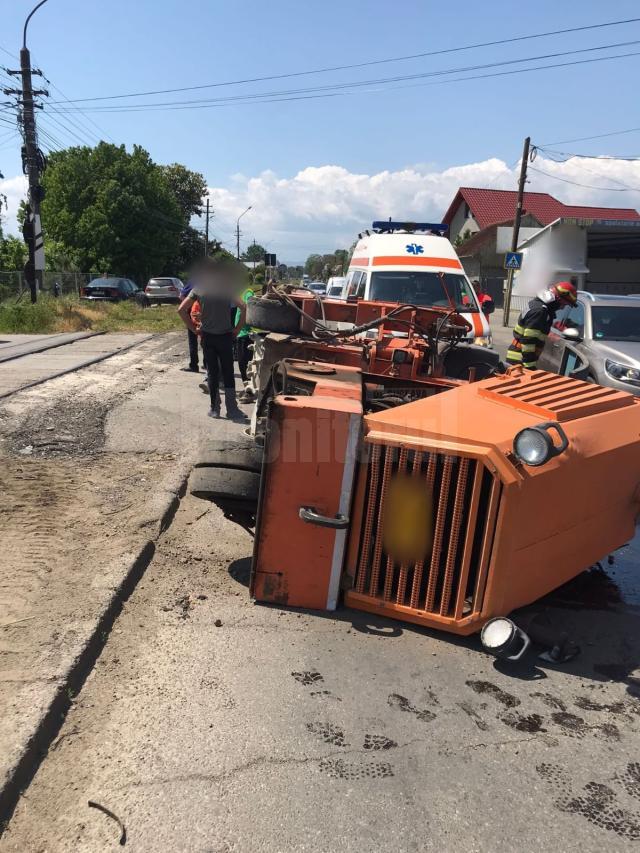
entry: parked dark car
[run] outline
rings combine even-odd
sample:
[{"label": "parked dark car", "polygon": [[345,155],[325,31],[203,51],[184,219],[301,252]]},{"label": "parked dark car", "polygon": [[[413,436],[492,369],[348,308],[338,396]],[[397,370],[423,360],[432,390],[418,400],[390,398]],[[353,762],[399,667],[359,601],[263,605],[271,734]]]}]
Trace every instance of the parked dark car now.
[{"label": "parked dark car", "polygon": [[104,301],[117,302],[130,299],[134,299],[140,303],[144,300],[146,305],[148,303],[144,294],[133,281],[125,278],[106,277],[96,279],[85,285],[81,292],[81,298],[93,301]]}]

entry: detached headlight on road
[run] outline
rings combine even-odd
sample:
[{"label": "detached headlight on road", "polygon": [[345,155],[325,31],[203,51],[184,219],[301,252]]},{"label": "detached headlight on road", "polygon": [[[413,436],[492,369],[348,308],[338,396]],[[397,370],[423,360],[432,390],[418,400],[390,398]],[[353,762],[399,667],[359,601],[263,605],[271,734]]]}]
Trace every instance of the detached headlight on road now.
[{"label": "detached headlight on road", "polygon": [[635,386],[640,386],[640,369],[610,360],[605,360],[605,372],[612,378],[619,381],[628,383]]},{"label": "detached headlight on road", "polygon": [[[568,439],[561,426],[555,422],[548,422],[524,429],[515,435],[513,446],[513,451],[516,457],[523,463],[529,466],[536,467],[543,465],[550,459],[562,453],[568,446]],[[560,439],[560,444],[556,445],[548,430],[554,429]]]}]

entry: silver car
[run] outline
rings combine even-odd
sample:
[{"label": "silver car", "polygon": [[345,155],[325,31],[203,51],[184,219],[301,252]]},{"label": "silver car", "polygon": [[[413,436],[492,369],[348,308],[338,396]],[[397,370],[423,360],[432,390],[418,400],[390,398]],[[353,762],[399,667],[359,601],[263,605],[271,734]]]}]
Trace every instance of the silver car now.
[{"label": "silver car", "polygon": [[161,303],[165,302],[172,303],[180,303],[180,292],[183,286],[182,282],[179,278],[171,277],[156,277],[150,279],[145,289],[145,293],[151,303]]},{"label": "silver car", "polygon": [[305,287],[321,297],[326,295],[326,291],[327,287],[325,283],[321,281],[313,281],[306,284]]},{"label": "silver car", "polygon": [[579,291],[577,305],[559,310],[538,363],[540,368],[622,390],[640,396],[640,296],[618,296],[593,294]]}]

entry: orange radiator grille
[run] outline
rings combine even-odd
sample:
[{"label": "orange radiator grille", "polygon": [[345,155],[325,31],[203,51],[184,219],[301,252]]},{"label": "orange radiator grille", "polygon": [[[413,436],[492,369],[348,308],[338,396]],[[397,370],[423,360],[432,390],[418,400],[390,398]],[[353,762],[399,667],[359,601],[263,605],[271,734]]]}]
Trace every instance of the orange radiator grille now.
[{"label": "orange radiator grille", "polygon": [[[460,620],[481,611],[495,533],[502,485],[479,459],[424,449],[416,450],[373,443],[366,471],[365,511],[360,537],[353,591],[347,595],[348,603],[370,609],[375,602],[377,610],[406,614],[407,607],[414,611],[414,620],[429,623]],[[422,558],[410,563],[399,561],[385,550],[385,513],[395,512],[389,494],[393,479],[400,476],[415,478],[426,490],[431,516],[424,523],[433,529],[430,545]]]}]

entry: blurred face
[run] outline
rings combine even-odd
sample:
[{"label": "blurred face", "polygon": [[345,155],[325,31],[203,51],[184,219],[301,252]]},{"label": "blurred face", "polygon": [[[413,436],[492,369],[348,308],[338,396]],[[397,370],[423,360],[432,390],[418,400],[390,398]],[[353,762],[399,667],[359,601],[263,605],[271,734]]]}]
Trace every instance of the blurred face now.
[{"label": "blurred face", "polygon": [[231,261],[220,263],[206,261],[194,266],[192,273],[192,277],[198,290],[202,295],[220,299],[227,299],[232,301],[240,297],[243,286],[242,268],[236,263]]}]

